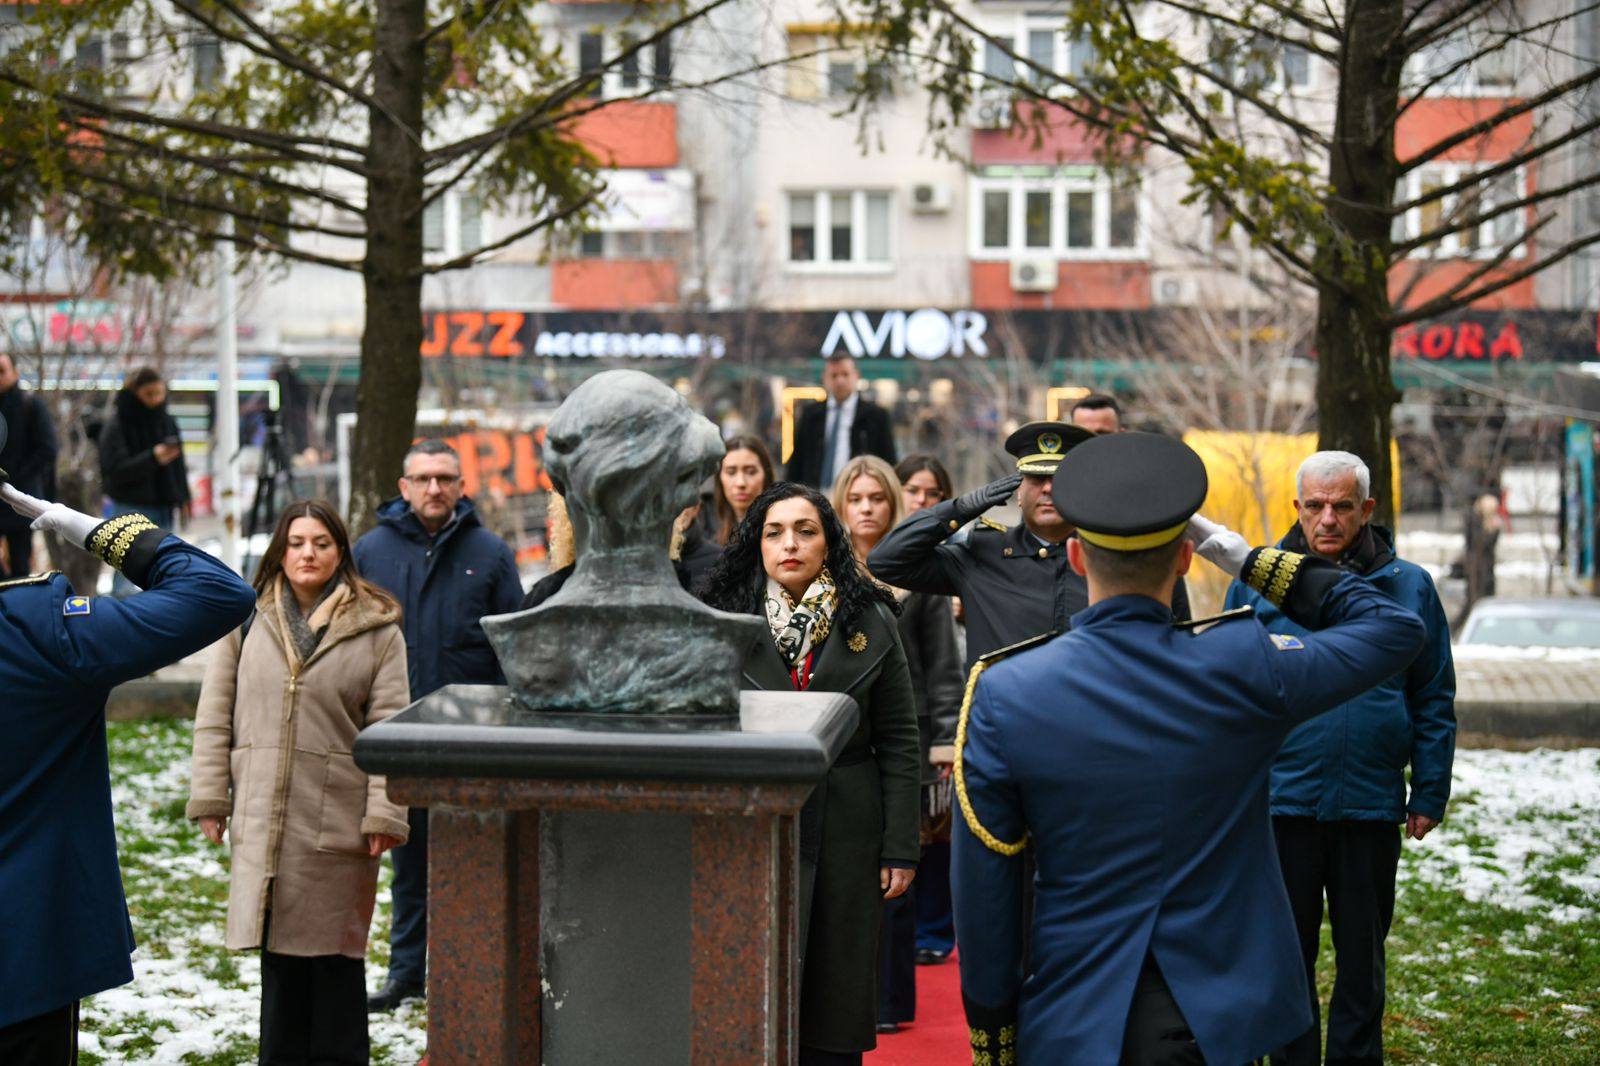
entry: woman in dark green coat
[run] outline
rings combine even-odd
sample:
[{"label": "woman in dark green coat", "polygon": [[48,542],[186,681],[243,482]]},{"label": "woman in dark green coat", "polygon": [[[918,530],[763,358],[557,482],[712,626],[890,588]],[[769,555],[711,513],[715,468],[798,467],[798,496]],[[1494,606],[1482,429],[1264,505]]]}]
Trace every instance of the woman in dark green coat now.
[{"label": "woman in dark green coat", "polygon": [[896,623],[898,607],[892,593],[866,576],[854,558],[849,537],[826,498],[811,488],[785,482],[768,489],[753,503],[706,582],[704,599],[720,609],[765,616],[771,639],[758,641],[744,659],[744,682],[747,688],[841,692],[856,700],[860,713],[855,732],[802,813],[800,837],[803,964],[799,1019],[800,1066],[856,1064],[876,1043],[878,933],[882,900],[902,895],[911,884],[919,854],[920,759],[916,713],[909,674]]}]

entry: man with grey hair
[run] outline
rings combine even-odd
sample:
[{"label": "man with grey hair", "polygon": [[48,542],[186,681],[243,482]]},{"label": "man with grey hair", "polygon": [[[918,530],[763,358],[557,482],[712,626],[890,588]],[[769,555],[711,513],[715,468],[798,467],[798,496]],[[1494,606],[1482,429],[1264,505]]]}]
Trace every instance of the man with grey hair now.
[{"label": "man with grey hair", "polygon": [[[504,683],[499,664],[478,621],[485,615],[513,612],[519,608],[522,592],[515,557],[503,540],[481,524],[471,500],[466,497],[461,458],[447,442],[430,438],[414,444],[404,458],[398,496],[378,507],[378,525],[357,541],[351,551],[359,573],[394,596],[401,606],[412,700],[417,700],[450,683]],[[394,868],[390,971],[384,986],[368,1000],[369,1011],[391,1010],[405,999],[422,997],[425,986],[427,887],[427,810],[411,809],[409,842],[392,850]]]},{"label": "man with grey hair", "polygon": [[[1450,790],[1456,726],[1454,711],[1455,681],[1447,620],[1434,584],[1425,569],[1396,557],[1392,532],[1370,521],[1375,505],[1368,466],[1349,451],[1322,451],[1304,460],[1296,475],[1296,523],[1277,545],[1282,549],[1314,554],[1362,577],[1421,618],[1428,634],[1422,651],[1407,669],[1290,733],[1271,768],[1271,812],[1280,864],[1299,935],[1312,997],[1313,1024],[1305,1033],[1272,1055],[1273,1066],[1314,1066],[1323,1062],[1315,974],[1325,894],[1331,923],[1337,971],[1328,1012],[1326,1063],[1381,1063],[1385,968],[1384,942],[1393,917],[1396,872],[1403,835],[1419,841],[1443,819]],[[1267,629],[1295,647],[1307,634],[1252,588],[1236,580],[1229,589],[1226,607],[1252,606]]]}]

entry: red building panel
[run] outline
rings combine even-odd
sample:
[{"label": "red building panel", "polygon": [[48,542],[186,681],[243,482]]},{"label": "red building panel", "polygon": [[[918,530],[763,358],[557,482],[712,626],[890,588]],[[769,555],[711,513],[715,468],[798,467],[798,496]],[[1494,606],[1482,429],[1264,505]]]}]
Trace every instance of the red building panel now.
[{"label": "red building panel", "polygon": [[[1390,271],[1390,294],[1401,308],[1418,306],[1449,291],[1480,266],[1481,262],[1469,259],[1437,260],[1410,259],[1396,264]],[[1534,279],[1528,276],[1470,305],[1476,310],[1530,309],[1536,307]],[[1475,288],[1516,271],[1526,264],[1527,259],[1514,259],[1472,284]]]},{"label": "red building panel", "polygon": [[[1458,131],[1469,127],[1520,101],[1501,97],[1459,98],[1455,97],[1429,97],[1412,103],[1396,126],[1396,156],[1402,163]],[[1465,141],[1441,156],[1439,160],[1455,162],[1476,161],[1486,162],[1504,159],[1528,143],[1533,134],[1533,113],[1529,112],[1509,120],[1488,133]]]},{"label": "red building panel", "polygon": [[672,103],[626,100],[607,104],[572,119],[568,126],[569,134],[594,153],[604,166],[622,168],[669,168],[677,166],[680,158],[677,137],[676,107]]},{"label": "red building panel", "polygon": [[1097,151],[1101,143],[1100,136],[1058,109],[1054,109],[1040,132],[1022,123],[1010,130],[974,130],[972,136],[972,161],[975,166],[1017,164],[1080,165],[1097,163]]},{"label": "red building panel", "polygon": [[1016,292],[1011,287],[1009,262],[976,261],[971,263],[972,306],[983,309],[1141,309],[1151,306],[1150,265],[1142,261],[1073,261],[1059,263],[1057,288],[1052,292]]},{"label": "red building panel", "polygon": [[676,305],[679,297],[678,263],[670,260],[586,260],[559,260],[552,262],[551,291],[553,302],[566,310],[607,310],[658,307]]}]

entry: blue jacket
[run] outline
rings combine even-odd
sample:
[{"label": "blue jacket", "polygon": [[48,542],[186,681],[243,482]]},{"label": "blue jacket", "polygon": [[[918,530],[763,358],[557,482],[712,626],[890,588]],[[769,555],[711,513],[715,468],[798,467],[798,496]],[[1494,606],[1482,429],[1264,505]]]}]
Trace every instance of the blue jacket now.
[{"label": "blue jacket", "polygon": [[[1450,793],[1456,729],[1454,709],[1455,680],[1447,616],[1427,571],[1394,555],[1392,533],[1374,526],[1376,553],[1359,570],[1369,583],[1422,618],[1428,634],[1422,651],[1407,668],[1290,733],[1274,763],[1271,776],[1271,808],[1274,815],[1313,817],[1323,821],[1351,820],[1401,822],[1407,811],[1442,820]],[[1236,580],[1228,591],[1226,607],[1250,605],[1270,632],[1303,637],[1307,633],[1254,591]],[[1295,550],[1304,543],[1290,532],[1279,544]],[[1408,763],[1411,771],[1408,804],[1406,774]]]},{"label": "blue jacket", "polygon": [[1137,978],[1147,953],[1153,954],[1208,1063],[1231,1064],[1256,1059],[1311,1025],[1303,961],[1278,864],[1268,812],[1267,774],[1288,730],[1405,666],[1422,645],[1419,619],[1361,580],[1342,575],[1320,599],[1320,633],[1280,645],[1250,616],[1176,627],[1167,606],[1137,594],[1107,598],[1072,616],[1070,632],[990,666],[979,678],[967,723],[962,763],[968,799],[980,824],[1004,842],[1030,837],[1037,864],[1028,974],[1024,980],[1021,917],[1024,859],[989,850],[959,814],[955,819],[953,883],[962,986],[969,1017],[1016,1018],[1018,1062],[1102,1066],[1117,1064]]},{"label": "blue jacket", "polygon": [[378,509],[379,524],[356,542],[352,553],[359,573],[397,598],[403,610],[401,622],[406,642],[411,696],[415,701],[451,683],[504,684],[500,665],[479,623],[482,616],[518,611],[523,594],[514,556],[504,541],[482,525],[470,500],[459,500],[452,522],[437,534],[431,536],[401,497],[384,502]]},{"label": "blue jacket", "polygon": [[148,590],[122,600],[78,597],[60,574],[16,581],[0,588],[0,832],[0,1028],[39,1015],[133,979],[130,957],[134,943],[121,881],[113,823],[104,711],[110,689],[202,649],[241,624],[254,607],[254,592],[232,572],[206,554],[170,536],[161,541],[145,583]]}]

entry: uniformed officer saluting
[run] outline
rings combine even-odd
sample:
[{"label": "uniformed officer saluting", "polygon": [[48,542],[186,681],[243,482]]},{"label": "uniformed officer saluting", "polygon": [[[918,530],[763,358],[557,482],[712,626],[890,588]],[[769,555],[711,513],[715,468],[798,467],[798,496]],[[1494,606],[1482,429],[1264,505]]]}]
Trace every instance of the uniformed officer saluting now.
[{"label": "uniformed officer saluting", "polygon": [[[1403,669],[1423,644],[1423,627],[1417,617],[1362,580],[1318,559],[1273,549],[1250,550],[1242,537],[1193,514],[1206,495],[1206,472],[1198,456],[1176,439],[1130,432],[1100,437],[1076,447],[1057,470],[1053,493],[1063,517],[1078,528],[1068,547],[1071,566],[1087,578],[1090,606],[1073,617],[1069,633],[984,660],[957,735],[954,889],[961,976],[976,1064],[1241,1064],[1301,1033],[1311,1022],[1296,932],[1276,862],[1268,810],[1268,767],[1289,729]],[[1167,599],[1196,552],[1246,582],[1314,633],[1302,639],[1271,636],[1247,611],[1175,626]],[[1031,837],[1038,861],[1027,983],[1022,974],[1022,844]]]},{"label": "uniformed officer saluting", "polygon": [[32,529],[52,531],[96,554],[146,591],[122,600],[77,596],[61,574],[49,574],[0,583],[0,884],[0,1062],[10,1066],[62,1066],[76,1061],[77,1003],[82,997],[131,981],[132,933],[121,884],[111,806],[104,709],[110,688],[196,652],[241,624],[255,605],[251,589],[221,563],[133,514],[102,522],[67,507],[34,498],[4,483],[0,471],[0,500],[32,521]]},{"label": "uniformed officer saluting", "polygon": [[[1081,427],[1058,421],[1035,421],[1021,426],[1005,440],[1005,450],[1016,458],[1016,471],[979,489],[918,512],[890,531],[871,552],[868,564],[875,577],[891,585],[912,591],[961,597],[965,614],[968,668],[982,654],[1043,634],[1063,631],[1072,615],[1087,605],[1087,586],[1067,563],[1065,544],[1074,531],[1052,496],[1052,480],[1065,454],[1095,435]],[[1023,516],[1023,524],[1013,529],[982,515],[1009,500],[1015,492]],[[1175,613],[1188,617],[1188,601],[1180,585],[1173,601]],[[979,521],[967,532],[957,532],[974,519]]]}]

